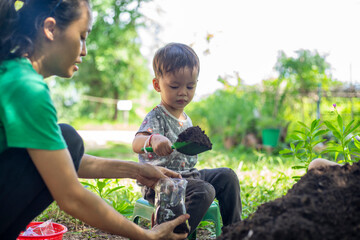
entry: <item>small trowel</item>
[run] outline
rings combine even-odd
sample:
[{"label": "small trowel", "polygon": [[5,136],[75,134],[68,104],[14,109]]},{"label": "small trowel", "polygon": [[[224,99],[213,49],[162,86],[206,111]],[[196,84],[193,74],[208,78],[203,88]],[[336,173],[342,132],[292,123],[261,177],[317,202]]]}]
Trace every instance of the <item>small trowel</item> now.
[{"label": "small trowel", "polygon": [[[177,150],[179,152],[188,155],[196,155],[205,151],[213,149],[212,148],[212,144],[209,139],[205,132],[200,129],[200,127],[196,126],[188,128],[181,133],[179,135],[177,141],[173,144],[172,148]],[[150,152],[154,152],[153,151],[152,147],[145,147],[146,151]]]}]

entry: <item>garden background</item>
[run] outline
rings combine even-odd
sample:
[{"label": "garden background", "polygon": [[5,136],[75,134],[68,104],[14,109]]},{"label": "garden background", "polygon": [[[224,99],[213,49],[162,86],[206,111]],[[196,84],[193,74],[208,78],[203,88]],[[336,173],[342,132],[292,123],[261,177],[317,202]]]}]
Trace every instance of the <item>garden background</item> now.
[{"label": "garden background", "polygon": [[[194,124],[200,126],[210,138],[213,144],[213,150],[199,155],[198,168],[230,167],[236,172],[240,180],[243,209],[242,218],[247,218],[261,204],[282,196],[292,187],[298,177],[306,173],[306,167],[310,160],[321,156],[335,161],[346,162],[357,161],[357,122],[350,122],[359,118],[360,112],[359,94],[360,85],[353,81],[345,82],[332,76],[332,67],[327,60],[329,53],[321,53],[315,49],[298,49],[289,55],[279,48],[277,58],[273,65],[277,77],[265,78],[255,84],[247,84],[238,72],[217,75],[217,82],[221,87],[206,95],[198,96],[186,109]],[[93,28],[87,42],[88,54],[83,60],[79,71],[72,79],[50,78],[46,80],[51,89],[53,99],[58,111],[59,122],[69,123],[79,130],[126,131],[136,131],[146,113],[159,103],[159,96],[151,87],[152,72],[149,66],[149,60],[141,53],[142,42],[139,35],[141,29],[160,28],[160,24],[145,17],[140,10],[143,4],[150,1],[116,0],[93,0],[94,20]],[[127,217],[131,218],[134,202],[140,195],[140,190],[133,180],[118,180],[100,179],[95,181],[82,180],[85,186],[98,194],[117,210]],[[86,153],[132,161],[137,161],[137,156],[133,152],[129,143],[132,139],[125,141],[109,141],[100,146],[85,141]],[[74,233],[83,231],[77,227],[84,224],[63,214],[53,203],[37,220],[56,219],[63,222],[75,223]],[[264,129],[279,129],[274,141],[264,139]],[[209,33],[203,35],[203,40],[209,44],[205,54],[211,54],[212,49],[210,43],[216,35]],[[214,234],[210,224],[205,223],[204,227],[213,238]],[[344,142],[339,141],[339,137],[332,127],[340,129]],[[341,129],[350,126],[346,135]],[[346,149],[353,153],[347,158]],[[341,126],[337,117],[341,115]],[[192,42],[184,42],[192,46]]]}]

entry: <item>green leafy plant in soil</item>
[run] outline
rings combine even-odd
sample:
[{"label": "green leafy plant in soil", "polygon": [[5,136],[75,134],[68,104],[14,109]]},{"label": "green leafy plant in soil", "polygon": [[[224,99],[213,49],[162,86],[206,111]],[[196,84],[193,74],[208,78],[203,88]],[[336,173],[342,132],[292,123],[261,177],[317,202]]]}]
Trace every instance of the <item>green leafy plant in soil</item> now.
[{"label": "green leafy plant in soil", "polygon": [[[294,141],[290,143],[290,149],[284,149],[279,152],[285,158],[293,158],[295,162],[301,162],[291,167],[294,169],[304,169],[307,171],[310,162],[316,158],[319,158],[325,155],[331,160],[341,163],[347,162],[349,163],[358,161],[360,154],[360,143],[356,138],[357,134],[356,130],[360,127],[360,122],[354,123],[356,121],[352,120],[346,125],[342,117],[338,112],[335,104],[333,104],[334,110],[333,112],[336,116],[336,120],[334,124],[332,121],[327,120],[323,122],[319,119],[313,120],[310,126],[308,126],[304,123],[299,121],[298,123],[302,126],[302,130],[296,130],[288,137]],[[326,141],[324,135],[330,132],[332,134],[334,139],[330,140],[323,151],[319,152],[314,151],[316,146]],[[329,153],[334,153],[334,159],[331,159],[331,155],[326,155]],[[298,180],[302,176],[294,176],[294,178]],[[342,159],[338,159],[341,154]]]},{"label": "green leafy plant in soil", "polygon": [[[338,158],[339,154],[342,154],[343,160],[338,161],[341,163],[344,162],[356,162],[360,156],[360,142],[356,138],[355,132],[360,125],[360,121],[355,124],[353,119],[345,126],[343,119],[336,109],[336,104],[334,104],[334,111],[337,115],[335,124],[329,121],[324,121],[325,124],[331,132],[332,132],[336,139],[335,141],[330,142],[329,147],[323,153],[331,152],[335,154],[335,162]],[[350,147],[352,142],[354,143],[354,147]]]},{"label": "green leafy plant in soil", "polygon": [[[316,145],[325,141],[325,139],[319,138],[323,135],[329,131],[321,129],[322,123],[318,120],[314,120],[310,127],[306,126],[303,122],[297,122],[303,127],[303,131],[297,130],[293,131],[295,132],[289,137],[296,140],[290,144],[290,149],[285,149],[279,152],[284,155],[282,157],[292,157],[296,160],[300,160],[301,164],[296,165],[291,168],[296,169],[307,169],[311,161],[319,155],[313,150]],[[300,179],[300,176],[294,176],[295,179]]]}]

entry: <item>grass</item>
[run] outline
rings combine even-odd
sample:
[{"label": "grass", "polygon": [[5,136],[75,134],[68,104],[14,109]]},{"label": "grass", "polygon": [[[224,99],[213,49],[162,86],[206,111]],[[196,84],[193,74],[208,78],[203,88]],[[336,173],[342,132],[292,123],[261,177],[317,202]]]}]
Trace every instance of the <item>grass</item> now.
[{"label": "grass", "polygon": [[[278,156],[264,152],[253,150],[247,150],[243,148],[239,148],[228,151],[222,149],[214,150],[202,153],[199,157],[197,167],[198,169],[207,168],[230,167],[238,174],[241,188],[242,210],[242,219],[246,219],[256,210],[259,205],[283,196],[292,186],[295,182],[291,176],[305,174],[296,170],[292,170],[291,166],[295,164],[289,159],[284,159]],[[127,218],[131,218],[134,203],[140,195],[140,190],[134,180],[124,179],[105,181],[103,180],[86,180],[87,183],[96,187],[101,185],[103,187],[102,191],[109,191],[113,188],[122,187],[106,196],[105,200]],[[131,145],[125,144],[121,144],[109,143],[106,148],[89,150],[87,154],[130,161],[137,161],[137,155],[132,152]],[[68,221],[78,221],[67,215],[58,209],[56,204],[52,204],[49,208],[34,220],[41,221],[52,218],[69,218]],[[209,228],[206,222],[204,228]],[[95,189],[88,189],[96,192]],[[100,181],[104,182],[99,185]]]},{"label": "grass", "polygon": [[243,211],[242,212],[242,220],[250,216],[257,208],[261,204],[283,196],[292,186],[295,182],[291,177],[297,174],[301,175],[301,172],[292,170],[291,167],[294,164],[288,159],[282,159],[281,157],[272,155],[267,153],[254,150],[246,150],[241,148],[230,151],[221,150],[206,152],[199,157],[198,168],[204,168],[227,167],[232,168],[237,174],[240,182],[241,190],[241,195]]}]

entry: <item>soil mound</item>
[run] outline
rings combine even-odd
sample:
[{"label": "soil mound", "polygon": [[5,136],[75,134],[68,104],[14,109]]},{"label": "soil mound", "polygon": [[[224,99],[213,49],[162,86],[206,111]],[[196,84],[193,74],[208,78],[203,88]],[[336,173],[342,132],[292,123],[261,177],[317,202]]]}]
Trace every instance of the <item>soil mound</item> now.
[{"label": "soil mound", "polygon": [[333,166],[309,171],[290,189],[286,195],[273,201],[264,204],[259,207],[257,211],[248,218],[240,222],[224,228],[222,235],[217,238],[217,240],[237,240],[241,239],[254,240],[265,240],[269,239],[284,240],[305,240],[309,239],[314,240],[351,240],[360,239],[360,163],[354,163],[353,165]]}]

